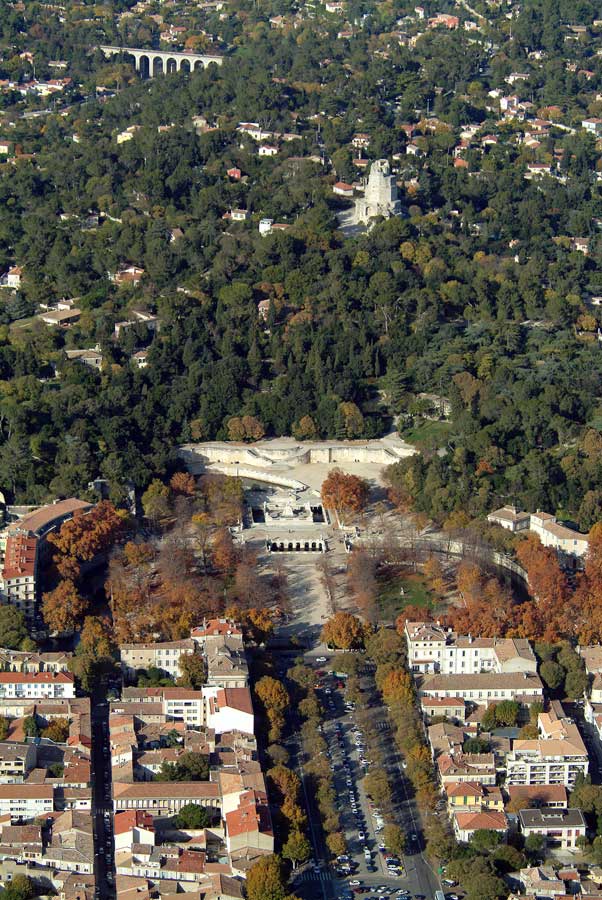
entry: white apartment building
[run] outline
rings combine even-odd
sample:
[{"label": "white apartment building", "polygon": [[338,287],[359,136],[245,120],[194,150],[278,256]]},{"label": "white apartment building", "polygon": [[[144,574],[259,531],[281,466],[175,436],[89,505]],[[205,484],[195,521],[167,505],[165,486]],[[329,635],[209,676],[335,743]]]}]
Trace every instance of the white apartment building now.
[{"label": "white apartment building", "polygon": [[570,719],[559,717],[553,712],[539,714],[538,725],[541,737],[534,740],[513,740],[512,750],[506,757],[506,785],[549,785],[560,784],[572,789],[578,775],[588,775],[589,763],[587,750],[577,727]]},{"label": "white apartment building", "polygon": [[19,821],[32,820],[53,811],[53,786],[44,784],[0,784],[0,816],[10,816],[13,822]]},{"label": "white apartment building", "polygon": [[208,703],[207,725],[218,733],[223,734],[235,731],[251,734],[254,732],[254,717],[251,696],[249,688],[204,688],[203,693]]},{"label": "white apartment building", "polygon": [[180,688],[164,688],[163,693],[163,711],[168,719],[183,721],[187,726],[200,726],[206,724],[207,719],[206,710],[206,704],[203,692]]},{"label": "white apartment building", "polygon": [[75,697],[75,687],[73,674],[61,671],[62,672],[40,672],[34,673],[12,672],[0,672],[0,699],[28,698],[35,699],[43,699],[64,698],[71,699]]},{"label": "white apartment building", "polygon": [[470,636],[460,636],[452,630],[436,623],[424,622],[406,622],[405,633],[408,650],[408,661],[412,671],[418,673],[438,673],[446,675],[464,675],[491,672],[500,673],[537,673],[537,664],[535,656],[527,640],[507,638],[474,638]]},{"label": "white apartment building", "polygon": [[538,675],[530,672],[518,673],[502,673],[491,672],[480,674],[454,675],[426,675],[418,689],[419,697],[452,698],[459,697],[478,705],[488,705],[505,700],[513,700],[524,703],[530,703],[543,700],[543,685]]}]

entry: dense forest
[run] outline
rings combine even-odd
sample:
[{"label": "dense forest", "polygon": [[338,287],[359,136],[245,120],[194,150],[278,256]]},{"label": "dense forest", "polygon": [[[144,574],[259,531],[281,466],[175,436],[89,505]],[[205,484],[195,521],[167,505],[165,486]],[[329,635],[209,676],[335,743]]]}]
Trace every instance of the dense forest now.
[{"label": "dense forest", "polygon": [[[600,151],[594,136],[575,126],[598,109],[599,64],[591,61],[600,39],[593,30],[569,45],[561,41],[566,21],[591,27],[598,11],[592,3],[525,2],[511,29],[483,3],[489,22],[487,33],[427,31],[411,49],[390,38],[397,21],[415,5],[352,3],[347,18],[361,23],[350,40],[337,38],[340,26],[318,16],[290,29],[269,28],[269,16],[300,14],[298,4],[233,2],[222,19],[216,12],[181,10],[188,27],[217,35],[214,50],[225,54],[222,67],[141,81],[125,59],[108,62],[94,47],[100,39],[159,47],[155,20],[119,16],[131,3],[112,3],[102,19],[82,21],[81,5],[67,4],[67,21],[36,3],[16,4],[2,20],[3,76],[23,81],[29,77],[20,49],[36,50],[36,59],[66,58],[73,82],[64,97],[53,96],[44,116],[23,115],[29,102],[4,91],[0,132],[19,152],[0,167],[0,273],[17,264],[23,271],[21,288],[0,296],[0,486],[9,499],[34,503],[55,495],[82,494],[97,474],[108,478],[115,499],[130,479],[140,488],[170,471],[175,449],[183,440],[229,438],[228,421],[250,415],[268,436],[374,438],[396,427],[423,450],[403,471],[403,488],[414,507],[440,520],[459,510],[476,517],[503,501],[560,511],[586,529],[602,515],[602,394],[598,308],[588,301],[602,290]],[[350,142],[357,131],[370,134],[366,158],[390,158],[397,173],[404,214],[349,236],[340,231],[332,183],[361,179]],[[525,70],[529,81],[513,88],[537,107],[559,106],[568,125],[548,128],[534,151],[519,139],[529,122],[510,125],[493,112],[488,92],[505,89],[508,73]],[[258,156],[256,142],[236,128],[246,121],[298,138],[281,142],[275,157]],[[80,320],[67,329],[48,328],[35,314],[63,298],[76,298]],[[497,139],[485,149],[478,140],[465,150],[466,167],[453,165],[461,130],[471,125]],[[64,350],[97,347],[103,355],[100,373],[66,357]],[[450,415],[433,422],[419,396],[426,391],[449,399]],[[142,322],[115,335],[115,323],[129,320],[134,309],[156,314],[161,327],[154,333]],[[108,276],[132,264],[145,270],[140,284],[120,286]],[[554,160],[556,177],[526,180],[527,166]],[[266,217],[291,228],[260,236],[257,222]],[[587,80],[565,66],[568,46],[577,66],[595,70]],[[421,154],[407,156],[409,122]],[[248,220],[236,223],[223,215],[242,207]],[[133,365],[133,353],[147,349],[147,367]],[[588,254],[576,250],[574,239],[587,237]],[[116,136],[130,126],[140,126],[121,144]],[[429,14],[454,8],[429,4]]]}]

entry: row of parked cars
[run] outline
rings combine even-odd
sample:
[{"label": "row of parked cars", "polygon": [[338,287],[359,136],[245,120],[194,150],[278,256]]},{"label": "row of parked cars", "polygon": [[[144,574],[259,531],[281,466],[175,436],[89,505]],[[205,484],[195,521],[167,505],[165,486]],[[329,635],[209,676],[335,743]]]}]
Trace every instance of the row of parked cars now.
[{"label": "row of parked cars", "polygon": [[374,886],[363,885],[360,880],[349,881],[349,884],[356,895],[369,894],[367,900],[387,900],[387,898],[392,898],[392,900],[409,900],[412,896],[410,891],[404,888],[395,889],[384,885],[372,885]]}]

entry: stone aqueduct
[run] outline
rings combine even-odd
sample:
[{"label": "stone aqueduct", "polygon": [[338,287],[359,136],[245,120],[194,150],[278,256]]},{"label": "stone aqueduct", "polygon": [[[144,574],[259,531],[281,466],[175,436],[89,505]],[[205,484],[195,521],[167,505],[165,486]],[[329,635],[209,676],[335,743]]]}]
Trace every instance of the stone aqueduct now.
[{"label": "stone aqueduct", "polygon": [[136,71],[140,73],[143,78],[151,78],[157,75],[183,71],[188,72],[194,71],[200,68],[204,68],[211,64],[222,65],[223,57],[216,54],[201,54],[189,52],[164,51],[148,49],[111,46],[100,46],[100,50],[108,57],[119,55],[126,55],[134,58]]}]

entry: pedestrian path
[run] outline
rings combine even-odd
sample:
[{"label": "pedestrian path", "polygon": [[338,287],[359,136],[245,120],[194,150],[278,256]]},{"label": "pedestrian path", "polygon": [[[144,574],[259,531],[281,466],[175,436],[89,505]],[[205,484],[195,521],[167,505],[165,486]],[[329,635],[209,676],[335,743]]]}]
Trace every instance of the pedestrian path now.
[{"label": "pedestrian path", "polygon": [[323,871],[317,872],[313,870],[308,870],[300,875],[300,880],[307,881],[327,881],[331,879],[330,871]]}]

